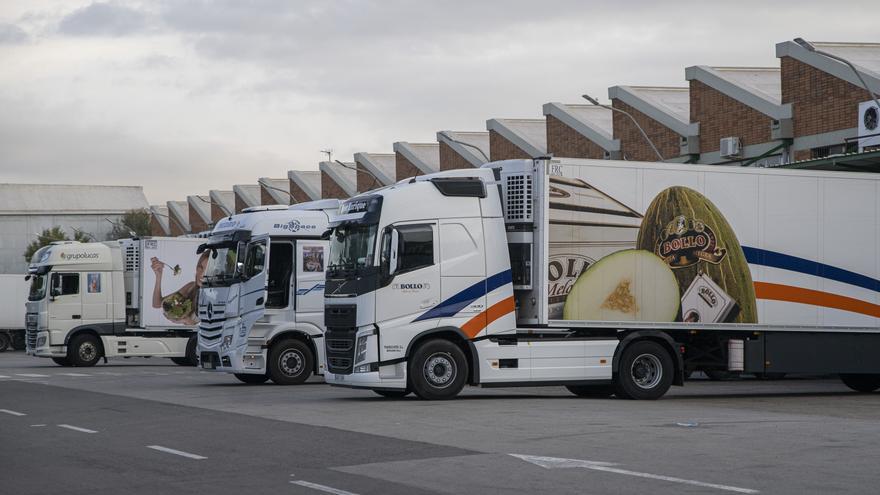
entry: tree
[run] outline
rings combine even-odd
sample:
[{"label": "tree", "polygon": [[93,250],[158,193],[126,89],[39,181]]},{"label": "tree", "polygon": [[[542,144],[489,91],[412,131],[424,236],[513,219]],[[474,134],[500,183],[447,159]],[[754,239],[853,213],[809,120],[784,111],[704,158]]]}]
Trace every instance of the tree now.
[{"label": "tree", "polygon": [[140,237],[151,235],[151,213],[145,209],[134,209],[128,211],[123,214],[119,221],[113,223],[114,227],[108,234],[107,240],[114,240],[133,237],[133,236]]},{"label": "tree", "polygon": [[[36,240],[31,242],[24,253],[25,258],[29,262],[36,251],[45,246],[56,241],[70,241],[69,236],[62,230],[60,226],[56,226],[49,229],[45,229],[38,235]],[[91,239],[91,235],[85,232],[76,230],[74,236],[74,240],[81,242],[89,242]]]}]

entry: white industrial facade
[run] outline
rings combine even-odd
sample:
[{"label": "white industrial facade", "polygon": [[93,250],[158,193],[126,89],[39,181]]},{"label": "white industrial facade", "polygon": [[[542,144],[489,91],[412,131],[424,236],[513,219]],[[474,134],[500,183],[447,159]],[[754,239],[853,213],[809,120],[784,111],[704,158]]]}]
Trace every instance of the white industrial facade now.
[{"label": "white industrial facade", "polygon": [[113,228],[113,222],[118,222],[126,211],[134,209],[148,209],[149,205],[140,186],[57,185],[31,184],[6,184],[0,184],[0,273],[10,274],[25,273],[28,264],[23,255],[27,247],[43,230],[58,226],[72,239],[77,231],[88,233],[94,240],[103,241]]}]

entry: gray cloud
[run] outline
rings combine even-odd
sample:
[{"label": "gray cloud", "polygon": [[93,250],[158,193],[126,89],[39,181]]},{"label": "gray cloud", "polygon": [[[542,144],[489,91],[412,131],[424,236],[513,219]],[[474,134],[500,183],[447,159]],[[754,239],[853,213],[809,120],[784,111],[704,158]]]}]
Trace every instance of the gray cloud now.
[{"label": "gray cloud", "polygon": [[60,33],[75,36],[122,36],[143,31],[149,27],[149,22],[152,16],[147,12],[116,3],[100,3],[96,2],[76,10],[65,16],[60,20],[58,28]]},{"label": "gray cloud", "polygon": [[0,23],[0,44],[18,44],[27,42],[29,38],[28,34],[21,28],[13,24]]}]

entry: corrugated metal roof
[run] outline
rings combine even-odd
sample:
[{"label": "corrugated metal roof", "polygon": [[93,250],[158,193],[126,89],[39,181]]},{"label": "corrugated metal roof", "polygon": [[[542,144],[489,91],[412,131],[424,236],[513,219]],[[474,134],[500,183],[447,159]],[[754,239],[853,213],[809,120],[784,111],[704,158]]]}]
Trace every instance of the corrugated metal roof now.
[{"label": "corrugated metal roof", "polygon": [[395,183],[396,173],[396,157],[394,154],[382,153],[374,153],[360,152],[354,154],[355,162],[359,164],[376,176],[376,177],[382,185],[389,185]]},{"label": "corrugated metal roof", "polygon": [[0,215],[67,214],[75,215],[88,214],[117,214],[134,209],[147,209],[149,206],[141,186],[66,185],[58,184],[24,184],[2,183],[0,187]]},{"label": "corrugated metal roof", "polygon": [[257,184],[241,184],[233,186],[233,192],[244,202],[247,207],[259,206],[261,203],[261,186]]},{"label": "corrugated metal roof", "polygon": [[425,174],[432,173],[439,171],[440,164],[439,151],[439,143],[419,143],[397,142],[393,144],[395,153],[400,153],[415,166]]},{"label": "corrugated metal roof", "polygon": [[489,160],[490,146],[490,137],[488,132],[448,131],[438,131],[437,136],[438,141],[444,142],[472,164],[477,167],[485,163]]},{"label": "corrugated metal roof", "polygon": [[178,225],[177,227],[182,228],[187,234],[192,230],[189,221],[189,209],[187,201],[168,201],[166,204],[169,211],[169,215],[173,220],[170,221]]},{"label": "corrugated metal roof", "polygon": [[671,87],[629,86],[628,88],[635,94],[645,101],[673,116],[684,123],[690,123],[689,102],[690,104],[689,88]]},{"label": "corrugated metal roof", "polygon": [[309,197],[313,201],[322,199],[321,196],[321,175],[319,171],[290,170],[288,173],[288,178],[296,183]]},{"label": "corrugated metal roof", "polygon": [[165,235],[170,235],[170,230],[169,226],[170,224],[169,213],[167,205],[150,205],[150,211],[153,217],[161,227]]},{"label": "corrugated metal roof", "polygon": [[263,187],[270,196],[279,204],[291,204],[293,201],[289,193],[290,185],[288,180],[283,178],[274,178],[262,177],[257,180],[261,185],[269,187]]},{"label": "corrugated metal roof", "polygon": [[513,143],[534,158],[541,156],[546,155],[547,151],[546,134],[546,121],[543,117],[539,119],[491,119],[487,121],[487,130],[493,131],[497,132]]},{"label": "corrugated metal roof", "polygon": [[209,193],[212,204],[218,204],[225,215],[231,215],[235,214],[235,193],[232,191],[210,190]]},{"label": "corrugated metal roof", "polygon": [[[880,92],[880,43],[810,42],[816,49],[843,58],[856,66],[866,83],[874,92]],[[776,44],[776,56],[780,58],[785,57],[791,57],[861,88],[863,84],[848,65],[819,53],[808,50],[792,41],[786,41]]]},{"label": "corrugated metal roof", "polygon": [[724,78],[736,84],[770,100],[777,104],[781,104],[781,72],[780,68],[766,67],[712,67],[712,69]]},{"label": "corrugated metal roof", "polygon": [[827,42],[813,42],[812,44],[819,50],[827,52],[843,58],[847,60],[863,70],[869,71],[876,77],[880,77],[880,43],[849,43]]},{"label": "corrugated metal roof", "polygon": [[581,104],[566,104],[554,102],[543,105],[544,116],[552,116],[586,137],[607,151],[619,151],[619,141],[613,139],[612,110],[600,106]]},{"label": "corrugated metal roof", "polygon": [[353,196],[357,194],[356,189],[356,175],[357,173],[355,169],[356,165],[354,162],[343,162],[344,166],[340,163],[328,161],[319,162],[319,170],[327,175],[349,196]]},{"label": "corrugated metal roof", "polygon": [[195,211],[202,219],[205,223],[210,224],[212,223],[210,208],[210,197],[203,195],[190,195],[186,197],[189,208]]}]

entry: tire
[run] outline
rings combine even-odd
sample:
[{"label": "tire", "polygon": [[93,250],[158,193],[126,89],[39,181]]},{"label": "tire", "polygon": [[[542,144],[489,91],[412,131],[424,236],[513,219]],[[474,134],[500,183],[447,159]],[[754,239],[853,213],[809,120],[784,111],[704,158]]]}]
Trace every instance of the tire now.
[{"label": "tire", "polygon": [[876,391],[880,386],[880,375],[874,374],[841,374],[840,378],[846,386],[855,391],[863,393],[868,393]]},{"label": "tire", "polygon": [[651,341],[644,340],[635,342],[626,347],[621,354],[619,367],[614,386],[617,397],[625,399],[644,400],[654,400],[660,398],[667,392],[673,381],[674,366],[671,355],[661,344]]},{"label": "tire", "polygon": [[197,344],[197,340],[195,336],[193,336],[188,340],[184,357],[180,357],[170,358],[173,363],[182,366],[198,366],[198,357],[196,348]]},{"label": "tire", "polygon": [[462,350],[452,342],[439,339],[434,339],[421,344],[413,353],[409,362],[408,372],[410,385],[410,389],[420,398],[426,400],[446,400],[455,397],[464,387],[468,374],[468,366],[466,358]]},{"label": "tire", "polygon": [[311,376],[314,365],[314,356],[309,346],[300,340],[292,339],[286,339],[274,344],[269,354],[268,375],[273,382],[279,385],[291,385],[302,384]]},{"label": "tire", "polygon": [[54,357],[53,356],[52,361],[61,366],[67,367],[72,366],[71,361],[66,357],[61,358],[59,357]]},{"label": "tire", "polygon": [[5,352],[11,345],[11,341],[9,337],[6,333],[0,333],[0,352]]},{"label": "tire", "polygon": [[575,396],[586,398],[608,398],[614,394],[614,389],[613,385],[568,385],[564,387]]},{"label": "tire", "polygon": [[187,358],[183,357],[171,357],[173,358],[168,358],[175,364],[181,366],[192,366]]},{"label": "tire", "polygon": [[90,367],[96,365],[104,353],[99,339],[90,334],[82,334],[73,338],[69,344],[67,358],[73,367]]},{"label": "tire", "polygon": [[373,390],[373,392],[383,397],[388,398],[404,398],[412,392],[409,390]]},{"label": "tire", "polygon": [[269,379],[269,375],[247,374],[237,373],[234,374],[235,378],[244,383],[249,384],[260,384],[264,383]]}]

